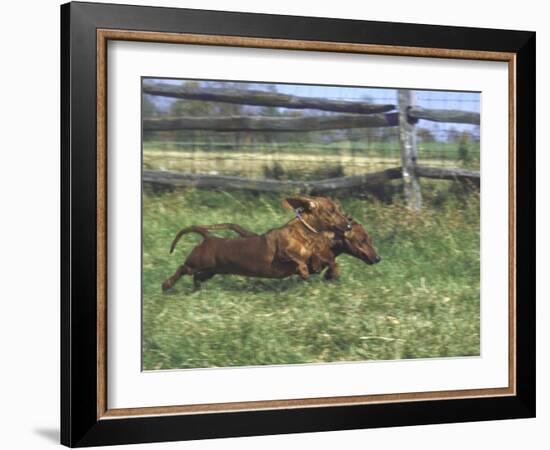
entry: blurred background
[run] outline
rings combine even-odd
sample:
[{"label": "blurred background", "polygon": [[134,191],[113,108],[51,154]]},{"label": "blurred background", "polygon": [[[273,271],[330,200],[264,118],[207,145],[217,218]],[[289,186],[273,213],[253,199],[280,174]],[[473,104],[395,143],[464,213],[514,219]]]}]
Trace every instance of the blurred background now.
[{"label": "blurred background", "polygon": [[[210,130],[184,130],[160,131],[146,130],[143,135],[144,167],[148,169],[179,170],[202,173],[234,175],[280,179],[315,179],[358,174],[400,165],[401,151],[398,126],[379,127],[288,132],[247,130],[218,132]],[[457,166],[479,170],[480,128],[478,124],[451,123],[420,120],[416,127],[418,163],[430,166]],[[398,105],[398,89],[343,87],[189,80],[143,79],[144,88],[161,85],[197,89],[247,90],[286,94],[291,96],[366,103],[376,105]],[[336,116],[341,113],[314,109],[294,109],[272,106],[259,106],[195,100],[182,101],[172,97],[144,94],[143,99],[143,118],[158,119],[173,117],[243,116],[287,118]],[[417,106],[429,109],[480,112],[480,93],[440,91],[414,91]]]},{"label": "blurred background", "polygon": [[[469,356],[479,355],[480,343],[479,275],[480,271],[479,167],[480,161],[480,93],[211,81],[144,78],[142,87],[143,139],[143,369],[150,370],[203,367],[218,367]],[[204,284],[202,290],[193,294],[191,278],[183,277],[175,286],[172,295],[161,294],[161,283],[172,274],[202,237],[185,234],[172,255],[167,251],[176,233],[185,226],[233,222],[259,233],[278,227],[294,217],[292,212],[281,208],[282,198],[293,192],[330,196],[367,229],[383,262],[372,267],[346,254],[338,257],[341,279],[331,283],[316,275],[305,282],[295,276],[280,281],[219,274]],[[230,231],[218,235],[235,236]]]}]

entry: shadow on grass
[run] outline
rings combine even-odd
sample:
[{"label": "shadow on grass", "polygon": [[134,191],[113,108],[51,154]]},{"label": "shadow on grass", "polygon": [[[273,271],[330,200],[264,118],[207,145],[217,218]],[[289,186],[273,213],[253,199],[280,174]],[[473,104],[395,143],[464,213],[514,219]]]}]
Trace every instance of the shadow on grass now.
[{"label": "shadow on grass", "polygon": [[320,274],[314,274],[307,280],[303,280],[296,276],[284,279],[269,279],[247,278],[242,279],[232,276],[218,276],[203,283],[200,291],[193,291],[193,286],[191,278],[186,279],[184,278],[166,294],[168,295],[183,294],[196,294],[200,292],[207,292],[210,290],[222,290],[227,292],[250,293],[266,292],[287,293],[292,293],[305,287],[320,283],[332,284],[341,282],[338,280],[324,280]]}]

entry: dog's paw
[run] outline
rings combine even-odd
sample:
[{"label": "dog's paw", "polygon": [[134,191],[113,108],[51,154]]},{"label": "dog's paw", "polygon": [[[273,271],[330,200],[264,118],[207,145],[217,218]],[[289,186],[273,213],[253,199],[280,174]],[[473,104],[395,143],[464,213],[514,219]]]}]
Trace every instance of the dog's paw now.
[{"label": "dog's paw", "polygon": [[325,274],[323,278],[324,278],[325,281],[330,282],[336,282],[340,280],[340,276],[339,275]]},{"label": "dog's paw", "polygon": [[169,287],[165,288],[164,285],[161,289],[163,294],[167,295],[171,295],[176,293],[176,292],[173,287]]}]

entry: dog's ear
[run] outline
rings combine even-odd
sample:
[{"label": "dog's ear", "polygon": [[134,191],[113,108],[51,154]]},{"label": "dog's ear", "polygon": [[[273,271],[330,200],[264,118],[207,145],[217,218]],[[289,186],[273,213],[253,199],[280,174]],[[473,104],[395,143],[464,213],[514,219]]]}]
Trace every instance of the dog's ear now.
[{"label": "dog's ear", "polygon": [[317,202],[313,199],[309,197],[301,195],[296,195],[287,197],[283,201],[283,207],[287,209],[301,209],[305,211],[311,211],[317,207]]}]

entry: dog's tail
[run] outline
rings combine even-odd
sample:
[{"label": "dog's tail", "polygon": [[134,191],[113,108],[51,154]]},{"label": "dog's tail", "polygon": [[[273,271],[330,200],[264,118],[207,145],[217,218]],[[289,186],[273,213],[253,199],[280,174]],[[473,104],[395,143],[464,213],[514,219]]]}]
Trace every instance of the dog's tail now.
[{"label": "dog's tail", "polygon": [[170,253],[173,252],[177,243],[184,234],[190,233],[194,232],[200,234],[205,238],[209,235],[208,230],[231,230],[235,232],[242,237],[248,237],[257,236],[257,234],[246,229],[237,224],[231,223],[221,223],[223,224],[204,225],[196,226],[196,225],[184,228],[178,232],[171,245],[170,249]]},{"label": "dog's tail", "polygon": [[248,237],[257,236],[257,234],[253,232],[248,230],[237,224],[231,223],[221,223],[223,224],[205,225],[200,227],[206,230],[232,230],[238,234],[242,237]]},{"label": "dog's tail", "polygon": [[209,234],[207,229],[203,227],[199,226],[191,226],[182,229],[177,233],[170,247],[170,253],[174,252],[175,247],[180,239],[184,234],[192,233],[192,232],[200,234],[204,238],[206,238]]}]

